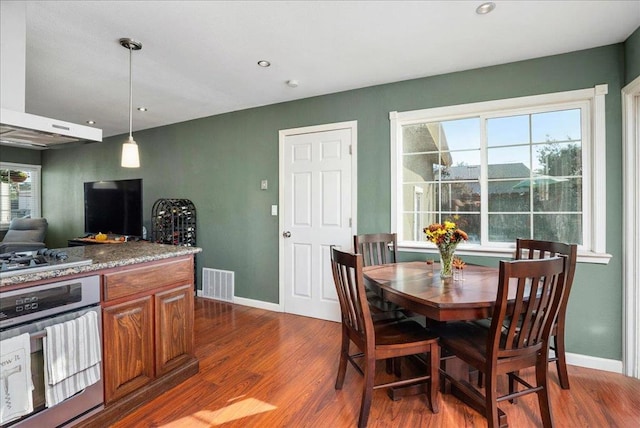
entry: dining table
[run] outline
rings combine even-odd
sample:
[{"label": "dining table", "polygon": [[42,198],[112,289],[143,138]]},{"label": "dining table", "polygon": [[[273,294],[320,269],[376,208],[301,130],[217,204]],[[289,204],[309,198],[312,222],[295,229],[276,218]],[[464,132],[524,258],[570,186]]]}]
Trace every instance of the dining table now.
[{"label": "dining table", "polygon": [[[499,268],[465,264],[461,279],[440,278],[439,264],[429,264],[424,261],[413,261],[363,267],[364,284],[385,299],[398,305],[409,311],[426,316],[428,324],[433,322],[468,321],[490,318],[497,295]],[[442,363],[446,376],[461,381],[447,384],[443,391],[451,393],[473,408],[483,413],[484,403],[478,401],[478,397],[469,382],[469,367],[458,358],[446,358]],[[506,414],[499,408],[500,426],[507,426]],[[399,391],[389,394],[395,399],[413,392]],[[515,288],[512,296],[510,291],[509,299],[515,298]]]}]

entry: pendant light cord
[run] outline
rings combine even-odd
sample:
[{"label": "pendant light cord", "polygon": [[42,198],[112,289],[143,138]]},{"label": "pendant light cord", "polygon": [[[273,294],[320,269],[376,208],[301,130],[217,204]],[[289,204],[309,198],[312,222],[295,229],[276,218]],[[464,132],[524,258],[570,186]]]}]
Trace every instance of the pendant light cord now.
[{"label": "pendant light cord", "polygon": [[129,48],[129,102],[129,126],[130,130],[129,135],[129,140],[132,140],[132,49],[130,45]]}]

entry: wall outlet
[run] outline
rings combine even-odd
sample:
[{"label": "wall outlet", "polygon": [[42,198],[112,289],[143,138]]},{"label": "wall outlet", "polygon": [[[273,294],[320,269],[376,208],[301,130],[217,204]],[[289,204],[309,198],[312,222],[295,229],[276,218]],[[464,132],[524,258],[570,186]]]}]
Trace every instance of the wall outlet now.
[{"label": "wall outlet", "polygon": [[261,180],[260,186],[261,190],[267,190],[268,188],[268,180],[264,179],[265,180]]}]

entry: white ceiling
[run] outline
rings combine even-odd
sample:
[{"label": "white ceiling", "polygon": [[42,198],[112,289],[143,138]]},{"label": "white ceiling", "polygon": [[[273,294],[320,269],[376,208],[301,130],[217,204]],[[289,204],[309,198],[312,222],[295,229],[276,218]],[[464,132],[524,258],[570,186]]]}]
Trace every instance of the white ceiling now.
[{"label": "white ceiling", "polygon": [[[128,132],[128,95],[129,51],[119,45],[118,38],[129,37],[141,41],[144,49],[133,52],[133,104],[149,107],[148,113],[134,112],[134,131],[232,111],[369,86],[586,49],[624,41],[640,24],[640,1],[495,1],[497,8],[484,17],[474,12],[481,1],[63,1],[27,1],[26,112],[82,124],[93,118],[106,137]],[[259,68],[256,63],[263,58],[272,62],[271,68]],[[286,80],[299,80],[298,88],[287,87]]]}]

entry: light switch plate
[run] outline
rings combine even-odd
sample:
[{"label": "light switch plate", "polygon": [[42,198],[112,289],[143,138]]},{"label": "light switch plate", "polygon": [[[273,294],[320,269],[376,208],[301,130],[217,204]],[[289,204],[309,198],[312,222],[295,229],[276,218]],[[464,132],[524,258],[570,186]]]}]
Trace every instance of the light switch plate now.
[{"label": "light switch plate", "polygon": [[278,214],[278,206],[276,205],[272,205],[271,208],[271,215],[273,216],[277,216]]},{"label": "light switch plate", "polygon": [[261,182],[260,186],[261,190],[267,190],[268,188],[268,180],[264,179],[265,180],[261,180]]}]

